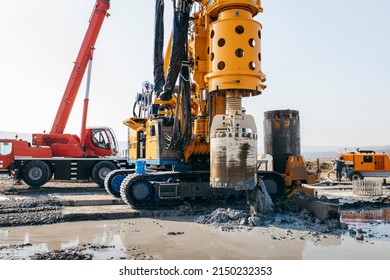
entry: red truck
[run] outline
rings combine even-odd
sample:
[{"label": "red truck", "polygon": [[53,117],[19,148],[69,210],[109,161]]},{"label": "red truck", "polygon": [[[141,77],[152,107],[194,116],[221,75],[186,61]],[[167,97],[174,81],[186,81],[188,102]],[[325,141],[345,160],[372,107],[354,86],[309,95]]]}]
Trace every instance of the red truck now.
[{"label": "red truck", "polygon": [[[0,172],[9,173],[32,187],[41,187],[53,177],[58,180],[68,180],[91,179],[100,186],[104,186],[104,178],[110,171],[127,166],[127,159],[116,157],[118,150],[118,142],[111,128],[104,127],[86,128],[89,96],[89,87],[94,46],[104,20],[109,14],[110,0],[97,0],[94,6],[87,30],[81,46],[53,124],[50,133],[32,134],[32,143],[25,140],[11,139],[0,139]],[[82,79],[88,67],[87,88],[84,103],[80,137],[77,135],[64,133],[65,128],[78,92]]]}]

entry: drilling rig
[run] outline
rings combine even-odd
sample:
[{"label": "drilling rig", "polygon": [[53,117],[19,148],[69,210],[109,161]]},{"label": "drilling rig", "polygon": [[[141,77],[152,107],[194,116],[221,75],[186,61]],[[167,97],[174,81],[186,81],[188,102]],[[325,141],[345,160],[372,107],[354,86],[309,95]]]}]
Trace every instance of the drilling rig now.
[{"label": "drilling rig", "polygon": [[133,207],[154,207],[173,203],[186,199],[233,196],[261,192],[276,197],[282,197],[287,189],[283,177],[277,172],[258,170],[257,153],[258,134],[254,117],[246,112],[242,105],[243,98],[254,98],[262,93],[265,88],[266,77],[261,70],[261,35],[262,25],[253,18],[263,11],[260,0],[173,0],[173,30],[164,56],[164,41],[164,0],[156,0],[155,20],[154,83],[145,82],[134,103],[133,116],[123,122],[129,127],[129,162],[135,165],[135,169],[111,171],[105,179],[105,187],[107,191]]}]

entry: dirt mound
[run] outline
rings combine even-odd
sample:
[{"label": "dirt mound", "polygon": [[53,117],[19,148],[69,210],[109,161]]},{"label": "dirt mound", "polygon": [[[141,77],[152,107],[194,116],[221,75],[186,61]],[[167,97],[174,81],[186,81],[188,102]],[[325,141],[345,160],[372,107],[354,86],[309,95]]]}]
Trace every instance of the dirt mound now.
[{"label": "dirt mound", "polygon": [[266,226],[271,226],[283,228],[300,229],[310,230],[313,234],[324,233],[328,233],[338,235],[349,227],[345,224],[341,223],[339,219],[330,219],[323,221],[312,215],[307,209],[303,209],[295,204],[288,200],[274,201],[274,211],[266,215],[249,215],[248,211],[240,209],[228,208],[219,208],[208,214],[200,215],[195,218],[195,222],[203,224],[208,224],[223,231],[249,230],[254,227]]},{"label": "dirt mound", "polygon": [[[219,208],[209,214],[201,215],[195,218],[195,222],[203,224],[210,224],[216,227],[220,227],[223,231],[227,231],[236,230],[242,228],[242,226],[252,224],[258,220],[256,219],[251,219],[247,213],[242,210],[237,210],[229,208]],[[256,224],[260,225],[260,221]]]}]

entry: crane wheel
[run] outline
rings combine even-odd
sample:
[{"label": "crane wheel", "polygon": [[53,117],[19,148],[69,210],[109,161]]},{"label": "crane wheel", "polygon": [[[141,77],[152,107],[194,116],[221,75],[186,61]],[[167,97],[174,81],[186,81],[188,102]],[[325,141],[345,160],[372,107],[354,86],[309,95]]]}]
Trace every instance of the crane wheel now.
[{"label": "crane wheel", "polygon": [[24,182],[32,188],[38,188],[40,187],[49,181],[52,174],[50,169],[49,167],[45,162],[41,161],[35,161],[37,160],[33,161],[30,161],[26,163],[23,167],[21,172],[21,176]]},{"label": "crane wheel", "polygon": [[91,176],[90,176],[93,182],[94,182],[100,187],[104,187],[104,182],[105,178],[109,173],[117,168],[112,162],[108,161],[103,161],[96,163],[93,167],[91,172]]}]

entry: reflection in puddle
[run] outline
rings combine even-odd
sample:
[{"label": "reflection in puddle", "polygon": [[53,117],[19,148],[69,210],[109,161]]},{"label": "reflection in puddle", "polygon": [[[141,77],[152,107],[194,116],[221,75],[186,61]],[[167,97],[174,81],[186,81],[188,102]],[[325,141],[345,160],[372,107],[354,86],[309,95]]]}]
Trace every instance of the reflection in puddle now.
[{"label": "reflection in puddle", "polygon": [[[118,259],[127,255],[123,252],[123,244],[118,234],[117,230],[112,231],[112,227],[109,227],[105,224],[99,222],[88,225],[84,223],[70,223],[25,227],[20,227],[0,229],[0,259],[24,259],[35,254],[68,249],[83,245],[89,245],[82,248],[83,253],[95,255],[97,259],[108,259],[113,258]],[[106,249],[93,250],[95,246],[104,246]]]},{"label": "reflection in puddle", "polygon": [[390,208],[382,208],[378,209],[360,209],[356,210],[354,209],[344,210],[340,211],[340,220],[345,223],[349,225],[349,234],[354,240],[359,233],[365,241],[372,241],[379,242],[390,241],[390,222]]},{"label": "reflection in puddle", "polygon": [[359,241],[353,238],[348,235],[343,235],[341,239],[340,243],[332,246],[324,246],[321,244],[312,243],[308,242],[306,245],[302,255],[303,255],[303,259],[328,260],[390,260],[390,243],[386,240],[364,241]]},{"label": "reflection in puddle", "polygon": [[[353,252],[353,259],[390,259],[390,242],[382,236],[382,232],[389,232],[389,223],[349,223],[351,228],[359,229],[360,224],[365,232],[365,241],[358,241],[351,237],[348,231],[342,235],[315,233],[305,230],[274,227],[258,227],[251,230],[245,229],[229,232],[225,232],[218,228],[189,221],[179,221],[167,218],[162,220],[155,219],[137,218],[139,219],[103,221],[77,222],[39,226],[6,228],[0,229],[0,259],[27,259],[37,253],[43,253],[75,247],[82,248],[82,253],[93,255],[93,259],[143,259],[147,258],[173,260],[249,259],[339,259],[352,258],[346,253]],[[183,234],[168,234],[173,232],[179,232]],[[369,237],[376,234],[377,239]],[[100,246],[98,250],[94,248]]]},{"label": "reflection in puddle", "polygon": [[380,208],[382,209],[366,210],[368,209],[358,210],[345,210],[341,211],[341,221],[346,223],[355,222],[364,222],[362,223],[377,221],[386,221],[386,222],[390,221],[390,208]]}]

